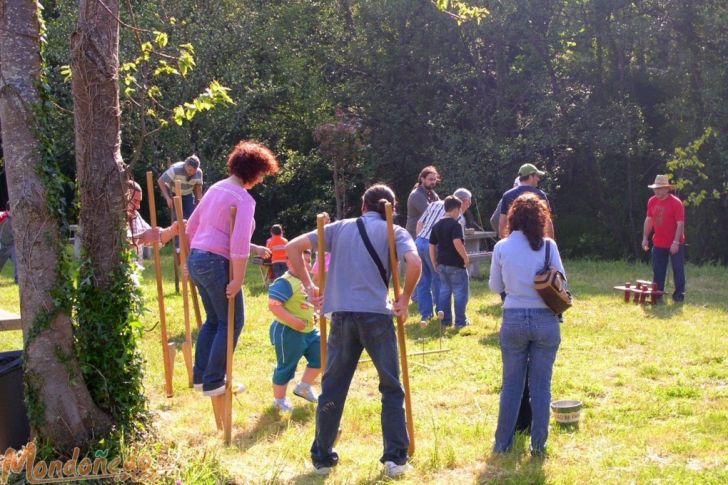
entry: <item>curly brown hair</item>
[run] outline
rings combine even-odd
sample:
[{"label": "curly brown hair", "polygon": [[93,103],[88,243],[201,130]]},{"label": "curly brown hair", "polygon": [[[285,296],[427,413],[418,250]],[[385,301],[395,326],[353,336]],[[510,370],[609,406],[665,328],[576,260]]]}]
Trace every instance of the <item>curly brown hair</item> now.
[{"label": "curly brown hair", "polygon": [[265,146],[255,141],[249,140],[243,140],[238,143],[228,156],[227,165],[229,174],[234,175],[241,179],[246,184],[253,182],[261,175],[271,175],[277,173],[279,168],[278,162],[272,151]]},{"label": "curly brown hair", "polygon": [[524,193],[515,199],[508,210],[507,219],[507,234],[519,230],[523,232],[527,239],[532,250],[537,251],[542,247],[547,222],[550,218],[549,210],[545,202],[533,193]]}]

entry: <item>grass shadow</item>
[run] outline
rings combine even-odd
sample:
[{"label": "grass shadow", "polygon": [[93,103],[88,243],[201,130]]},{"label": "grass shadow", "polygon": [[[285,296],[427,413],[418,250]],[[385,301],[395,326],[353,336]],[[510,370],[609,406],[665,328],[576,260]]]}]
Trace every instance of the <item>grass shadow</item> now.
[{"label": "grass shadow", "polygon": [[[185,331],[181,331],[174,335],[168,336],[168,341],[177,344],[175,345],[180,345],[186,341],[186,336]],[[193,344],[197,343],[197,338],[199,333],[199,329],[197,328],[196,324],[194,320],[190,322],[191,328],[191,339]]]},{"label": "grass shadow", "polygon": [[287,430],[290,423],[304,424],[310,421],[314,416],[315,406],[311,404],[307,404],[295,407],[289,417],[280,415],[272,405],[267,408],[264,413],[259,416],[257,421],[253,427],[245,430],[234,435],[232,440],[233,446],[237,447],[240,451],[246,451],[258,443],[268,439],[271,435],[276,436]]},{"label": "grass shadow", "polygon": [[663,300],[663,302],[654,305],[648,304],[642,304],[641,306],[644,314],[650,317],[665,320],[671,319],[674,315],[682,315],[684,312],[683,303],[675,303],[669,304]]},{"label": "grass shadow", "polygon": [[492,453],[485,461],[485,468],[476,476],[476,483],[481,484],[524,483],[541,485],[546,483],[546,477],[543,468],[544,458],[532,457],[526,452],[528,437],[517,432],[513,449],[506,453]]},{"label": "grass shadow", "polygon": [[499,331],[497,330],[481,337],[478,342],[481,345],[489,347],[500,347],[499,336]]}]

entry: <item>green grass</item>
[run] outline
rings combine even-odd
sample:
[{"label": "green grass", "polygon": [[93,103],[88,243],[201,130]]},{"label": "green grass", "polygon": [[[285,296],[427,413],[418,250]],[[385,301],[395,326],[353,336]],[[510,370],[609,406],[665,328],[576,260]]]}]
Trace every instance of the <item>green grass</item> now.
[{"label": "green grass", "polygon": [[[499,297],[489,292],[485,281],[474,282],[468,312],[473,325],[458,334],[448,330],[440,341],[437,327],[421,328],[413,316],[407,326],[409,353],[448,347],[450,352],[409,358],[417,447],[413,462],[416,471],[401,483],[728,483],[728,273],[723,266],[687,267],[689,293],[685,305],[642,306],[624,302],[612,285],[650,276],[650,267],[622,262],[566,261],[576,301],[562,327],[562,342],[554,369],[553,399],[581,399],[585,405],[579,429],[561,428],[552,420],[548,459],[541,463],[530,460],[527,440],[520,438],[514,451],[498,458],[490,453],[497,419],[501,372],[498,333],[501,312]],[[157,431],[155,441],[139,444],[155,456],[159,482],[210,483],[319,483],[323,480],[312,474],[307,455],[314,434],[315,407],[292,396],[296,409],[290,417],[281,418],[273,411],[270,381],[276,357],[267,337],[271,317],[266,306],[266,296],[257,267],[250,267],[245,288],[246,322],[235,356],[235,379],[248,385],[248,391],[234,398],[233,446],[225,447],[215,428],[209,400],[187,388],[187,378],[181,352],[176,355],[174,399],[164,398],[160,339],[153,264],[148,263],[143,283],[148,309],[143,349],[147,362],[146,388]],[[382,449],[376,372],[370,364],[361,364],[352,384],[342,424],[343,434],[339,444],[340,465],[327,481],[331,483],[376,483],[384,480],[378,460]],[[182,298],[175,294],[169,252],[165,260],[167,319],[173,341],[183,341]],[[7,267],[0,277],[0,306],[8,310],[19,310],[18,294]],[[20,348],[21,340],[18,331],[0,337],[0,349]]]}]

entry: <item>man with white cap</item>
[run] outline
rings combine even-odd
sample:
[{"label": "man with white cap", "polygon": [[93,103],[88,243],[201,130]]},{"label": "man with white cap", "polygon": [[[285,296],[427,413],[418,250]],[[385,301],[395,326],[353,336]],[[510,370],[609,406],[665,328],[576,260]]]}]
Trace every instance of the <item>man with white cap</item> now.
[{"label": "man with white cap", "polygon": [[684,205],[678,197],[670,193],[673,186],[669,183],[669,175],[657,175],[654,184],[647,186],[654,190],[654,195],[648,200],[646,217],[644,221],[642,247],[645,251],[649,250],[649,236],[654,231],[652,238],[652,254],[653,280],[657,285],[657,289],[663,291],[667,272],[668,258],[672,265],[675,288],[672,297],[674,302],[683,302],[684,298],[686,281],[684,267],[684,252],[685,236],[684,232],[685,216]]}]

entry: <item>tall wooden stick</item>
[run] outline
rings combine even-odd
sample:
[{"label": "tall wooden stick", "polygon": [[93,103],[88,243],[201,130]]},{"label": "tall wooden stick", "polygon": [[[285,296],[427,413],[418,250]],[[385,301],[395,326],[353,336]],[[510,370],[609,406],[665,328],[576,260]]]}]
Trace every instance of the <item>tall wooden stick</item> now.
[{"label": "tall wooden stick", "polygon": [[[164,368],[166,396],[169,398],[173,397],[173,386],[172,382],[173,372],[173,363],[170,358],[167,330],[161,265],[160,254],[160,246],[158,240],[153,243],[153,249],[157,289],[161,335]],[[154,192],[153,175],[151,171],[146,172],[147,180],[148,200],[150,216],[150,220],[152,228],[157,228],[156,211]]]},{"label": "tall wooden stick", "polygon": [[[202,325],[201,315],[198,296],[195,285],[191,281],[188,276],[187,278],[189,291],[192,299],[195,316],[198,330],[201,329]],[[181,195],[181,181],[175,179],[175,194],[182,196]],[[177,220],[181,220],[184,219],[184,214],[182,211],[182,215],[177,214]],[[189,246],[185,245],[184,250],[188,252]],[[183,240],[180,236],[180,243],[181,245]],[[186,234],[184,239],[186,240]],[[175,263],[177,262],[175,259]],[[175,208],[176,210],[176,203]],[[183,275],[184,278],[184,272]]]},{"label": "tall wooden stick", "polygon": [[[185,341],[182,347],[184,359],[188,374],[188,387],[193,387],[192,341],[191,335],[188,287],[188,280],[183,274],[182,281],[183,310],[185,329]],[[180,194],[174,197],[174,203],[177,219],[180,249],[180,266],[185,267],[187,263],[187,243],[185,231],[185,221],[183,215],[182,202]]]},{"label": "tall wooden stick", "polygon": [[[230,446],[231,440],[232,418],[232,401],[233,369],[233,353],[235,309],[236,294],[230,297],[228,301],[226,362],[226,376],[225,397],[224,434],[225,444]],[[234,227],[237,210],[235,206],[231,206],[230,211],[230,246],[232,249]],[[229,262],[229,278],[231,282],[234,278],[232,256]]]},{"label": "tall wooden stick", "polygon": [[[412,413],[411,394],[410,388],[404,324],[406,319],[397,316],[397,329],[403,384],[405,392],[405,400],[406,424],[409,436],[410,442],[408,451],[409,455],[413,455],[415,450],[415,437]],[[393,220],[393,209],[391,203],[386,203],[385,208],[389,244],[390,262],[395,300],[400,298],[400,286],[397,255],[396,254],[395,240]]]},{"label": "tall wooden stick", "polygon": [[193,307],[195,315],[198,331],[202,326],[201,314],[198,297],[195,285],[190,280],[189,290],[190,288],[191,298],[193,303]]},{"label": "tall wooden stick", "polygon": [[[318,247],[317,252],[318,274],[319,295],[323,295],[325,289],[326,281],[325,243],[324,233],[325,217],[323,214],[317,214],[317,233]],[[326,369],[327,357],[327,322],[322,309],[319,321],[320,335],[320,344],[321,362],[322,376]]]}]

